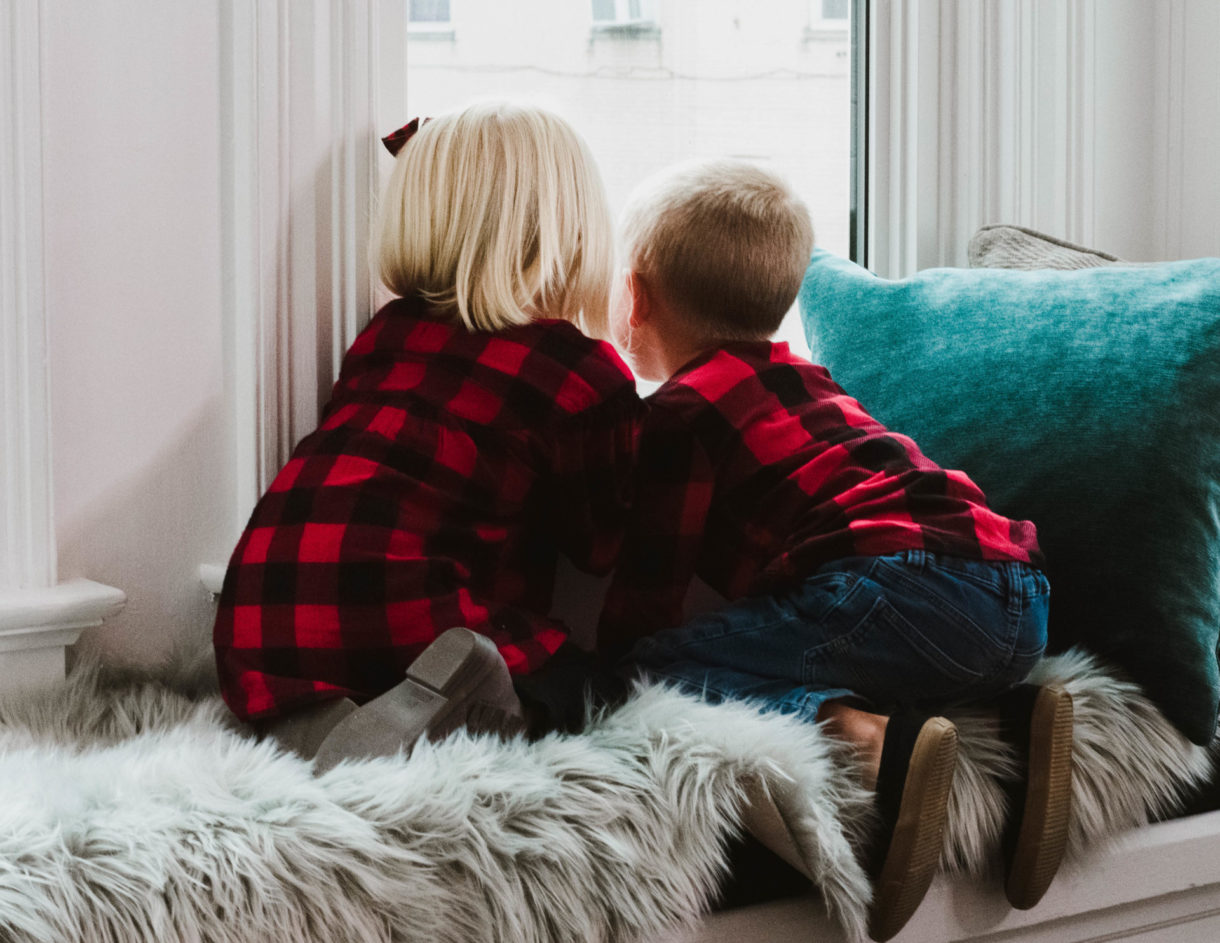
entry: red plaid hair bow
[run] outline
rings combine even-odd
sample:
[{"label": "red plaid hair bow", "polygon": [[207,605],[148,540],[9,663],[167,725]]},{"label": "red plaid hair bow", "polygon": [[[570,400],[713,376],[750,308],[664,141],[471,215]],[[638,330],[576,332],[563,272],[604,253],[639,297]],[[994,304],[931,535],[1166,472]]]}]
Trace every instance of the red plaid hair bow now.
[{"label": "red plaid hair bow", "polygon": [[396,156],[410,139],[430,118],[421,119],[417,117],[402,127],[381,139],[384,145],[392,156]]}]

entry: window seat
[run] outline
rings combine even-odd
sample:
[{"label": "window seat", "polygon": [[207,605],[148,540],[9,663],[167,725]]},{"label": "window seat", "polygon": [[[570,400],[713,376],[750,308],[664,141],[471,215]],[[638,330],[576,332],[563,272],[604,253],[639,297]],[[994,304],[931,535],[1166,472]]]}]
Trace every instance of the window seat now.
[{"label": "window seat", "polygon": [[[1120,835],[1062,871],[1041,903],[1030,911],[1014,911],[1006,901],[998,880],[984,881],[965,876],[938,875],[919,910],[893,943],[1016,943],[1129,940],[1174,943],[1211,943],[1220,938],[1220,810],[1145,826]],[[660,943],[809,943],[843,943],[847,940],[838,924],[827,916],[820,897],[811,894],[713,913],[694,932],[667,937]]]}]

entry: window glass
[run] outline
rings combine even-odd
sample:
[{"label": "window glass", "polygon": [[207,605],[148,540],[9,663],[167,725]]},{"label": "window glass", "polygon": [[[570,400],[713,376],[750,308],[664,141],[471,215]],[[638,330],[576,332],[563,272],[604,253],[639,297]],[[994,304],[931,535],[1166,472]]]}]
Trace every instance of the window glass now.
[{"label": "window glass", "polygon": [[409,0],[409,21],[427,23],[448,23],[450,19],[450,0]]},{"label": "window glass", "polygon": [[594,23],[638,23],[651,17],[653,0],[592,0],[592,14]]},{"label": "window glass", "polygon": [[[500,0],[464,0],[453,7],[453,42],[412,44],[407,59],[407,116],[436,114],[485,97],[530,101],[557,110],[579,129],[596,155],[616,213],[638,181],[663,166],[689,157],[731,156],[749,159],[786,177],[810,208],[818,244],[846,257],[849,245],[851,130],[850,40],[847,19],[827,20],[841,5],[827,0],[777,0],[748,4],[727,0],[533,0],[525,17],[521,5]],[[804,353],[808,351],[793,310],[779,336]]]},{"label": "window glass", "polygon": [[594,21],[612,21],[616,19],[617,12],[615,0],[592,0],[593,4],[593,17]]},{"label": "window glass", "polygon": [[821,17],[825,20],[847,20],[849,16],[849,10],[850,0],[821,0]]}]

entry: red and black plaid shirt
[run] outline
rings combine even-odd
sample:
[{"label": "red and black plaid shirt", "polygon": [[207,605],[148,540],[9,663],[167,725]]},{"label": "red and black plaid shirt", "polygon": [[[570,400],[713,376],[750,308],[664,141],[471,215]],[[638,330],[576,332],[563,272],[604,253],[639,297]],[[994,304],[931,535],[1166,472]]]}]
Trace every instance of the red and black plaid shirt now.
[{"label": "red and black plaid shirt", "polygon": [[557,554],[564,553],[580,568],[603,574],[614,564],[625,523],[641,405],[629,372],[610,346],[586,337],[567,321],[542,320],[496,332],[475,334],[430,314],[423,301],[400,299],[383,308],[351,346],[319,429],[302,441],[257,506],[232,556],[221,596],[214,637],[224,696],[234,713],[246,719],[270,716],[329,697],[349,696],[361,702],[395,685],[418,653],[443,630],[462,624],[494,639],[513,673],[531,672],[556,650],[567,632],[549,618]]},{"label": "red and black plaid shirt", "polygon": [[1033,524],[1008,520],[991,511],[978,487],[964,473],[942,469],[925,457],[911,439],[889,432],[831,380],[826,370],[790,353],[785,343],[733,343],[695,359],[649,397],[641,434],[636,501],[628,534],[602,615],[598,644],[612,650],[650,632],[682,623],[685,593],[695,574],[729,600],[792,585],[826,562],[845,557],[922,549],[968,558],[1041,562]]}]

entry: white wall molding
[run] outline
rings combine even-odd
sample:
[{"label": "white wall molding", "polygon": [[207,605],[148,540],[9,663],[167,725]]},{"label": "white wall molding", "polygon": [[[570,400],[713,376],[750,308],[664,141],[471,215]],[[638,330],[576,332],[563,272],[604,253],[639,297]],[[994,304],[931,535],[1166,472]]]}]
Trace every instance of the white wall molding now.
[{"label": "white wall molding", "polygon": [[85,629],[96,627],[121,611],[127,599],[120,590],[81,578],[45,588],[0,591],[0,691],[7,695],[48,687],[63,679],[66,665],[66,648],[75,643]]},{"label": "white wall molding", "polygon": [[0,298],[3,306],[0,321],[0,382],[4,391],[0,416],[0,595],[0,691],[29,690],[59,681],[64,675],[66,646],[74,643],[85,628],[96,626],[122,608],[126,597],[120,590],[82,579],[58,585],[53,506],[43,227],[41,41],[41,12],[39,0],[15,0],[0,7],[0,68],[5,71],[0,102]]},{"label": "white wall molding", "polygon": [[0,589],[23,589],[52,586],[56,579],[56,556],[53,523],[43,246],[40,3],[36,0],[13,0],[0,6],[0,69],[4,72],[0,90],[0,387],[4,396],[0,405]]},{"label": "white wall molding", "polygon": [[125,594],[117,589],[84,579],[76,579],[47,588],[0,591],[0,652],[22,647],[20,639],[36,631],[45,629],[58,632],[79,631],[84,628],[99,625],[107,618],[118,613],[126,602]]},{"label": "white wall molding", "polygon": [[872,255],[876,272],[894,278],[928,266],[965,264],[966,243],[979,224],[1009,222],[1033,226],[1073,240],[1088,241],[1093,236],[1094,93],[1096,0],[994,0],[985,4],[964,4],[948,0],[875,0],[871,51],[874,71],[872,110]]},{"label": "white wall molding", "polygon": [[344,352],[368,317],[372,287],[367,260],[370,207],[376,180],[374,120],[378,86],[378,0],[278,0],[259,4],[227,0],[222,5],[222,116],[226,140],[223,171],[227,386],[235,434],[236,490],[233,524],[235,535],[296,442],[314,428]]}]

